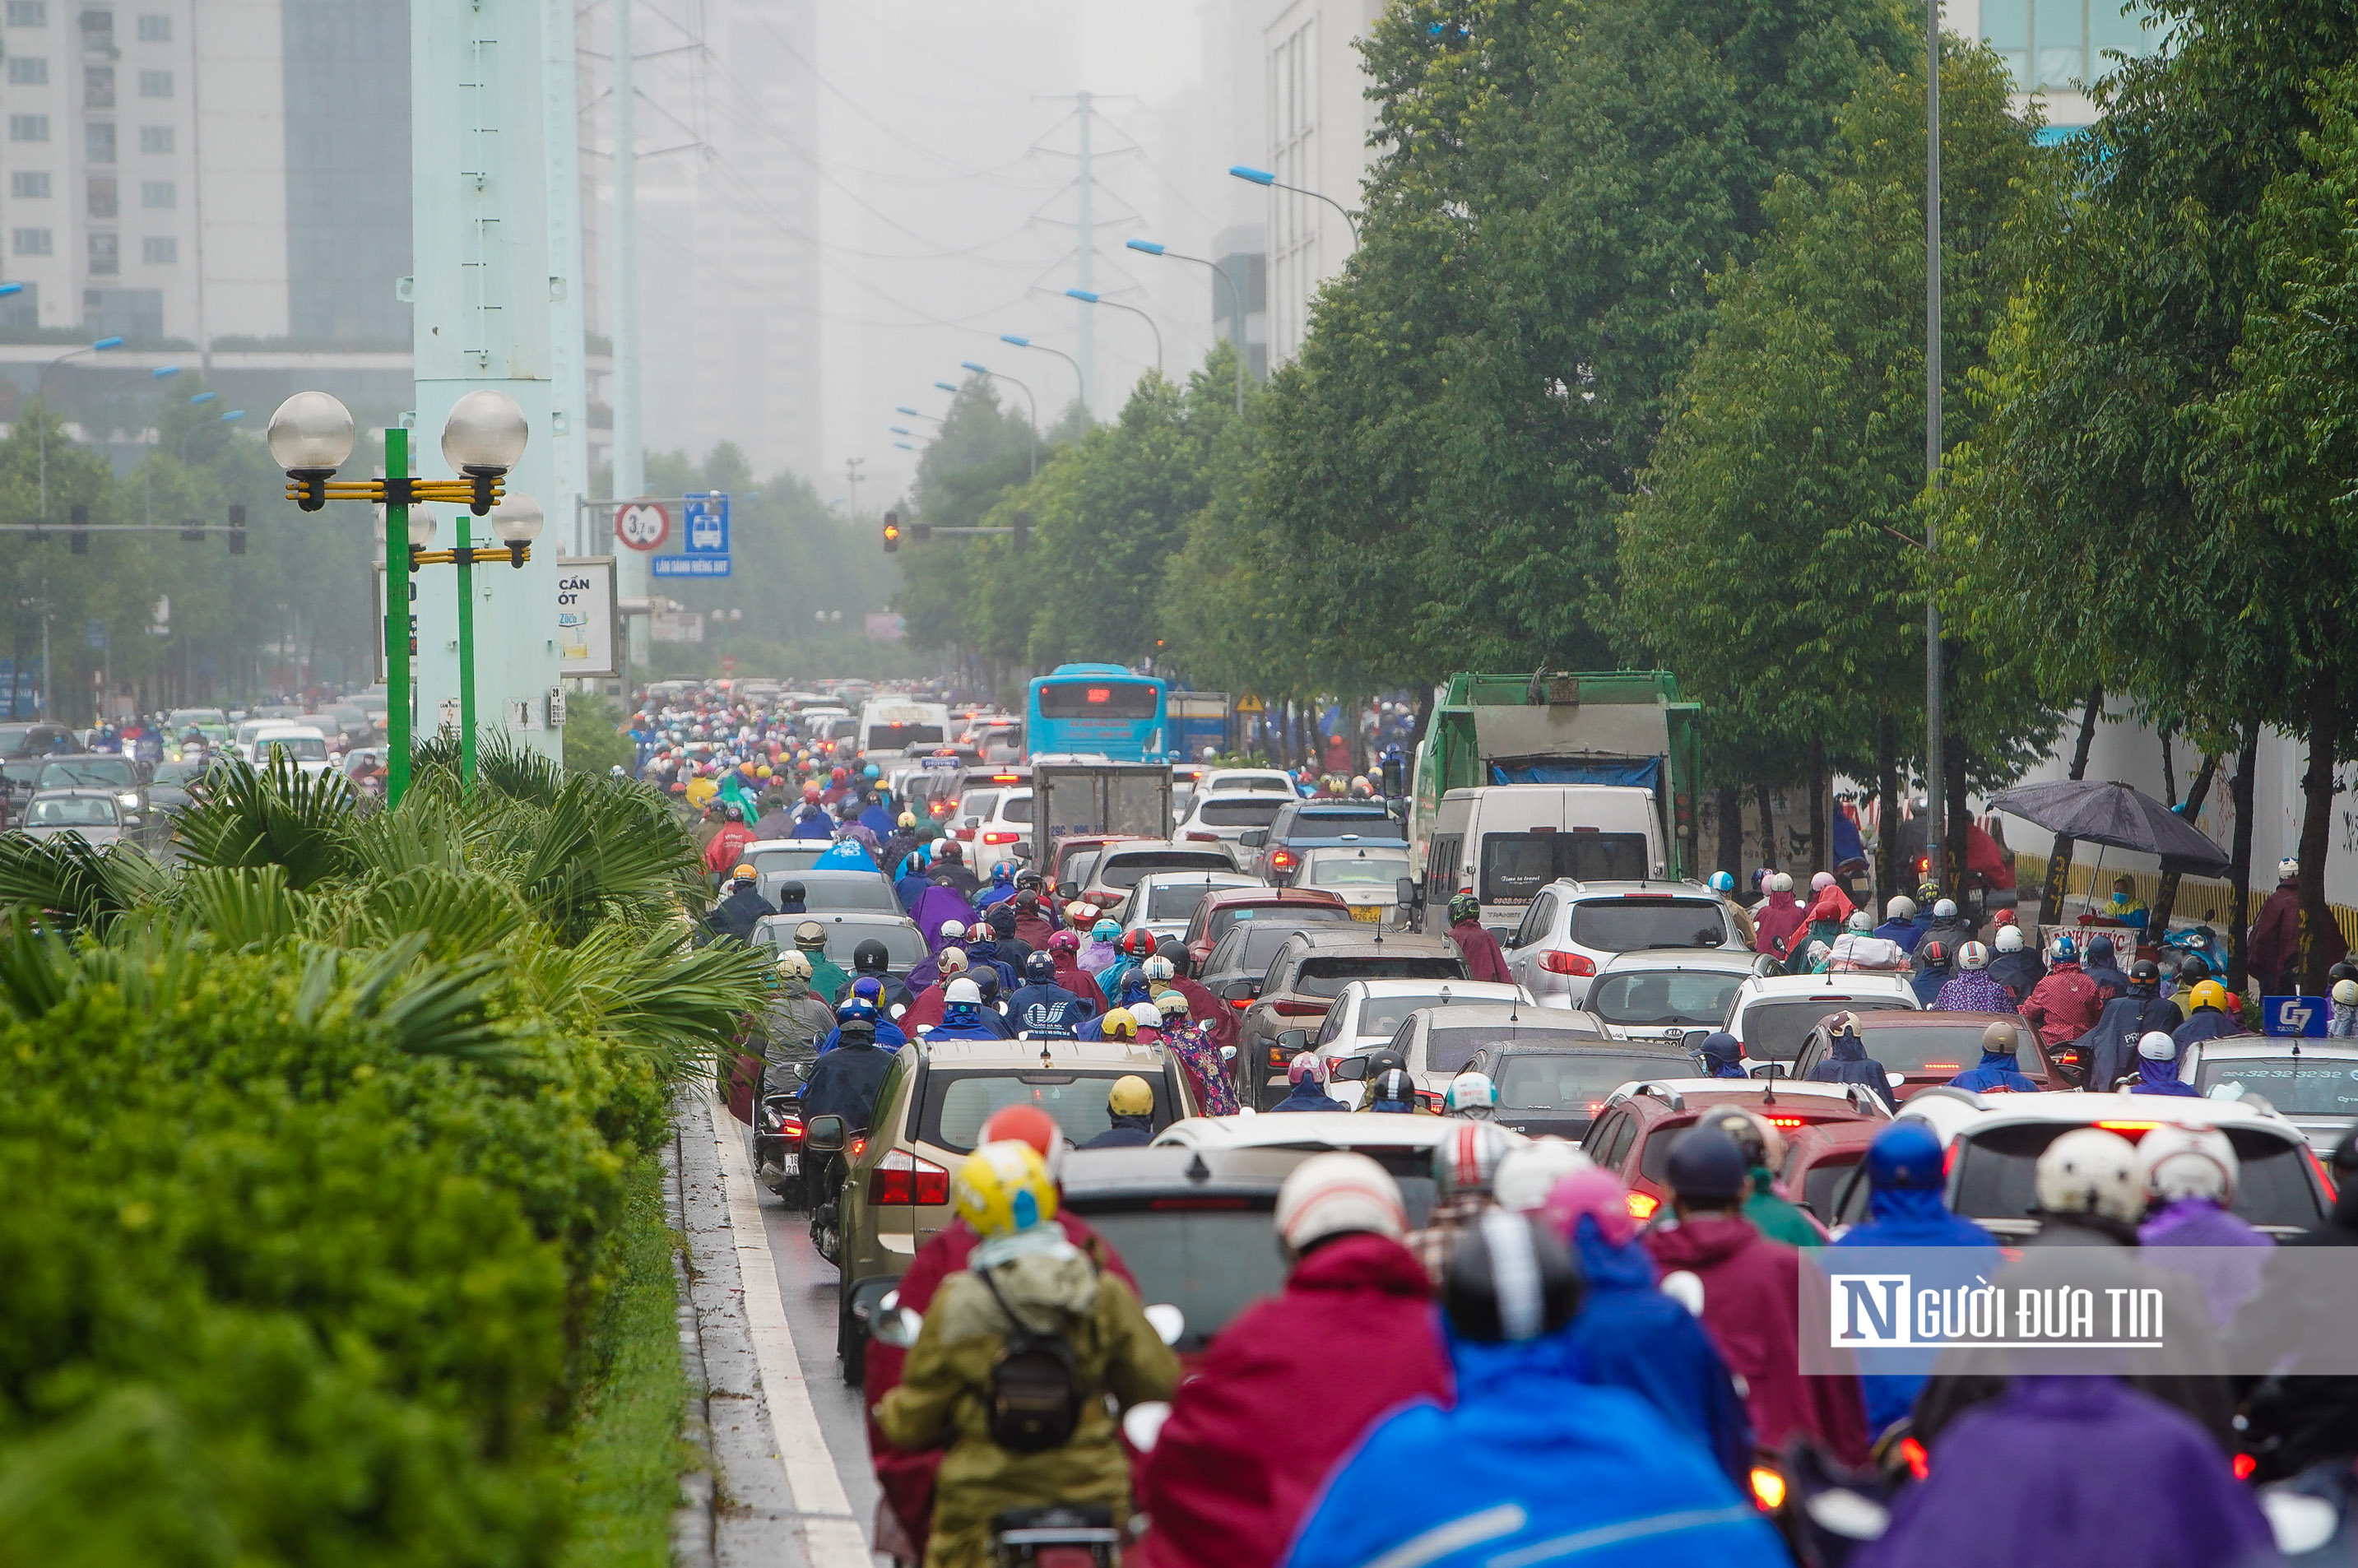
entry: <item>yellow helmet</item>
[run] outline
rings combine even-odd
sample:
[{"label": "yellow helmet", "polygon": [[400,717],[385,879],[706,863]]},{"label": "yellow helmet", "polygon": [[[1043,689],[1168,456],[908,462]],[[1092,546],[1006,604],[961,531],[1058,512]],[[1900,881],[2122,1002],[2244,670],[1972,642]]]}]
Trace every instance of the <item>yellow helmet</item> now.
[{"label": "yellow helmet", "polygon": [[1109,1096],[1109,1108],[1111,1114],[1118,1116],[1149,1116],[1153,1108],[1152,1090],[1145,1079],[1135,1075],[1125,1075],[1115,1081]]},{"label": "yellow helmet", "polygon": [[691,806],[700,808],[709,803],[718,795],[718,784],[709,777],[700,776],[690,781],[685,789],[686,797]]},{"label": "yellow helmet", "polygon": [[981,1238],[1025,1230],[1055,1217],[1058,1195],[1042,1156],[1027,1143],[1011,1140],[979,1145],[958,1169],[953,1197],[956,1210]]},{"label": "yellow helmet", "polygon": [[2211,1007],[2225,1012],[2229,1008],[2228,994],[2224,987],[2215,980],[2206,979],[2193,986],[2190,1000],[2194,1008]]},{"label": "yellow helmet", "polygon": [[773,777],[773,770],[769,766],[765,764],[760,766],[755,770],[757,777],[766,780]]},{"label": "yellow helmet", "polygon": [[1107,1039],[1135,1039],[1138,1024],[1131,1011],[1125,1008],[1114,1008],[1104,1016],[1101,1027],[1101,1035]]}]

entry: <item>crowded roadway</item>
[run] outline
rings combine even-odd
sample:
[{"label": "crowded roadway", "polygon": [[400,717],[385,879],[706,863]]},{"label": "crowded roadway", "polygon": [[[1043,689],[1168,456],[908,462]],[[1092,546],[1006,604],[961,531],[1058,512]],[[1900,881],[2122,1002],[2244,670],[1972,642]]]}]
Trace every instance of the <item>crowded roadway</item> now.
[{"label": "crowded roadway", "polygon": [[[1853,867],[1699,875],[1611,790],[1531,783],[1408,798],[1431,759],[1401,708],[1332,716],[1303,767],[1205,753],[1118,759],[1027,747],[1023,715],[942,701],[939,733],[871,745],[878,705],[935,697],[683,683],[641,695],[635,770],[693,818],[715,892],[700,940],[749,943],[772,959],[777,989],[724,1076],[824,1437],[875,1552],[907,1564],[1921,1564],[2351,1563],[2358,1379],[2331,1250],[2358,1242],[2358,969],[2336,963],[2324,1037],[2287,1042],[2255,1029],[2253,998],[2230,994],[2207,931],[2153,930],[2125,878],[2077,919],[2043,926],[2009,892],[1870,888]],[[1493,867],[1573,842],[1512,816],[1539,805],[1625,832],[1634,857],[1496,880]],[[1898,1350],[1857,1309],[1888,1281],[1953,1305],[1947,1333]],[[2060,1327],[2026,1350],[2009,1301],[2115,1302],[2113,1327]],[[1079,821],[1061,803],[1076,777],[1110,800],[1153,773],[1152,819]],[[2116,1303],[2151,1299],[2152,1337],[2125,1350]],[[2282,965],[2263,911],[2252,964]],[[2003,1325],[1964,1326],[1978,1291]]]}]

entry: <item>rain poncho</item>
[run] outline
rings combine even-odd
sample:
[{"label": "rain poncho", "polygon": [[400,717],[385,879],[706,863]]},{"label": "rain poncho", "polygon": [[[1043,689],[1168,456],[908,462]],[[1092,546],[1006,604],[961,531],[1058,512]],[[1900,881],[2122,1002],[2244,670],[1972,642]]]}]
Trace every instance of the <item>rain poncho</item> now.
[{"label": "rain poncho", "polygon": [[827,954],[824,945],[806,948],[797,943],[797,948],[813,967],[809,983],[813,995],[832,996],[843,993],[851,984],[852,977]]},{"label": "rain poncho", "polygon": [[1211,1116],[1235,1115],[1241,1108],[1226,1064],[1208,1038],[1203,1024],[1192,1023],[1167,1031],[1163,1043],[1190,1076],[1202,1114]]},{"label": "rain poncho", "polygon": [[1702,1048],[1703,1061],[1710,1077],[1743,1079],[1748,1076],[1741,1065],[1743,1052],[1740,1042],[1732,1034],[1723,1031],[1714,1033],[1706,1038]]},{"label": "rain poncho", "polygon": [[[1959,1287],[1994,1277],[2001,1261],[1996,1238],[1977,1223],[1950,1212],[1938,1187],[1910,1188],[1877,1184],[1869,1189],[1869,1219],[1847,1231],[1833,1246],[1851,1249],[1958,1249],[1957,1267],[1931,1283]],[[1924,1372],[1867,1373],[1860,1378],[1870,1433],[1880,1433],[1909,1411],[1927,1377]]]},{"label": "rain poncho", "polygon": [[1084,1149],[1103,1149],[1147,1146],[1151,1143],[1155,1130],[1152,1115],[1112,1114],[1107,1130],[1077,1147]]},{"label": "rain poncho", "polygon": [[2130,987],[2128,976],[2116,966],[2114,944],[2108,936],[2095,935],[2088,939],[2082,968],[2107,1002],[2128,993]]},{"label": "rain poncho", "polygon": [[[2150,1266],[2192,1279],[2201,1289],[2214,1325],[2226,1330],[2243,1306],[2259,1293],[2273,1240],[2212,1200],[2191,1196],[2178,1200],[2148,1217],[2138,1231],[2140,1245]],[[2196,1249],[2201,1250],[2173,1254],[2171,1249]]]},{"label": "rain poncho", "polygon": [[1852,1557],[1856,1568],[2019,1568],[2026,1563],[2071,1568],[2231,1568],[2273,1559],[2273,1539],[2266,1520],[2203,1429],[2183,1412],[2112,1379],[2099,1376],[2023,1376],[1994,1401],[1960,1415],[1932,1444],[1928,1479],[1898,1495],[1888,1530]]},{"label": "rain poncho", "polygon": [[1872,1087],[1887,1107],[1897,1109],[1897,1103],[1884,1066],[1867,1055],[1863,1043],[1855,1032],[1833,1035],[1830,1054],[1812,1067],[1808,1076],[1809,1082],[1857,1083]]},{"label": "rain poncho", "polygon": [[1473,1342],[1444,1330],[1457,1387],[1454,1408],[1419,1400],[1378,1424],[1334,1475],[1284,1560],[1289,1568],[1356,1568],[1391,1557],[1424,1568],[1467,1568],[1499,1561],[1540,1563],[1567,1561],[1566,1543],[1594,1538],[1613,1561],[1644,1562],[1650,1568],[1770,1568],[1789,1562],[1776,1534],[1700,1443],[1679,1434],[1645,1400],[1622,1389],[1585,1384],[1568,1329],[1538,1338],[1496,1344]]},{"label": "rain poncho", "polygon": [[798,839],[826,839],[834,838],[835,827],[833,817],[821,806],[806,800],[795,811],[792,828],[787,837]]},{"label": "rain poncho", "polygon": [[1825,1231],[1801,1208],[1779,1191],[1775,1176],[1764,1166],[1755,1165],[1749,1172],[1753,1185],[1741,1212],[1768,1238],[1801,1249],[1824,1244]]},{"label": "rain poncho", "polygon": [[957,889],[936,879],[918,895],[911,914],[931,951],[938,954],[943,945],[939,931],[944,924],[954,920],[969,928],[976,923],[976,914],[969,903]]},{"label": "rain poncho", "polygon": [[2045,976],[2045,968],[2038,955],[2027,947],[2011,952],[1994,952],[1986,972],[2013,997],[2017,1004],[2030,994]]},{"label": "rain poncho", "polygon": [[1977,1065],[1950,1080],[1950,1086],[1976,1092],[2039,1092],[2041,1086],[2019,1070],[2018,1060],[2012,1050],[1996,1051],[1985,1050]]},{"label": "rain poncho", "polygon": [[1467,978],[1472,980],[1506,984],[1512,982],[1498,940],[1480,925],[1478,920],[1451,924],[1447,934],[1459,951],[1466,968]]},{"label": "rain poncho", "polygon": [[758,921],[779,911],[761,894],[753,881],[736,881],[706,918],[706,925],[715,935],[732,937],[740,941],[750,941]]},{"label": "rain poncho", "polygon": [[2242,1034],[2244,1031],[2239,1017],[2214,1008],[2196,1008],[2186,1020],[2169,1032],[2181,1054],[2188,1044],[2216,1038]]},{"label": "rain poncho", "polygon": [[2346,1038],[2358,1037],[2358,1004],[2344,1004],[2337,1002],[2333,1005],[2327,1029],[2328,1038]]},{"label": "rain poncho", "polygon": [[1077,961],[1080,968],[1094,979],[1122,958],[1116,940],[1101,940],[1092,934],[1086,938],[1079,951]]},{"label": "rain poncho", "polygon": [[2148,1058],[2140,1054],[2136,1058],[2138,1081],[2126,1091],[2132,1094],[2148,1094],[2201,1098],[2198,1089],[2180,1078],[2177,1056],[2163,1060]]},{"label": "rain poncho", "polygon": [[1931,1005],[1933,1011],[1991,1012],[2012,1014],[2017,1011],[2016,1000],[2005,988],[1990,978],[1986,970],[1961,970],[1941,985]]},{"label": "rain poncho", "polygon": [[2020,1014],[2037,1029],[2042,1042],[2051,1048],[2074,1042],[2093,1025],[2104,1003],[2096,986],[2075,961],[2058,960],[2020,1005]]},{"label": "rain poncho", "polygon": [[2155,986],[2137,988],[2106,1004],[2095,1023],[2078,1043],[2089,1064],[2085,1087],[2091,1092],[2108,1092],[2119,1079],[2136,1072],[2136,1045],[2147,1032],[2172,1033],[2182,1021],[2174,1002],[2157,994]]},{"label": "rain poncho", "polygon": [[1790,891],[1771,892],[1766,905],[1756,917],[1756,951],[1782,959],[1793,951],[1793,939],[1806,925],[1801,907]]},{"label": "rain poncho", "polygon": [[869,849],[855,839],[848,838],[836,842],[814,862],[813,869],[819,871],[875,871],[879,868]]},{"label": "rain poncho", "polygon": [[776,992],[771,997],[763,1017],[764,1056],[769,1067],[779,1071],[764,1075],[769,1092],[792,1091],[797,1086],[787,1069],[795,1061],[807,1059],[816,1053],[819,1040],[834,1032],[836,1021],[833,1011],[810,992],[806,982],[798,978],[781,977]]},{"label": "rain poncho", "polygon": [[1269,1112],[1304,1112],[1342,1111],[1349,1108],[1328,1094],[1324,1086],[1313,1079],[1307,1078],[1293,1086],[1285,1098],[1268,1108]]},{"label": "rain poncho", "polygon": [[1058,984],[1033,984],[1018,989],[1009,996],[1009,1018],[1019,1033],[1057,1037],[1069,1037],[1081,1022],[1094,1015],[1095,1004]]},{"label": "rain poncho", "polygon": [[800,1098],[805,1119],[827,1114],[841,1116],[851,1132],[863,1133],[871,1129],[877,1095],[896,1058],[893,1051],[871,1044],[851,1044],[827,1052],[813,1065]]},{"label": "rain poncho", "polygon": [[1606,1234],[1594,1215],[1581,1215],[1575,1222],[1572,1241],[1588,1292],[1568,1332],[1583,1381],[1628,1390],[1647,1400],[1671,1425],[1704,1448],[1732,1478],[1747,1476],[1754,1452],[1750,1419],[1725,1363],[1694,1314],[1656,1288],[1656,1267],[1630,1224],[1628,1238],[1617,1242]]},{"label": "rain poncho", "polygon": [[1012,871],[994,869],[990,885],[984,888],[974,902],[978,909],[986,909],[1014,897]]}]

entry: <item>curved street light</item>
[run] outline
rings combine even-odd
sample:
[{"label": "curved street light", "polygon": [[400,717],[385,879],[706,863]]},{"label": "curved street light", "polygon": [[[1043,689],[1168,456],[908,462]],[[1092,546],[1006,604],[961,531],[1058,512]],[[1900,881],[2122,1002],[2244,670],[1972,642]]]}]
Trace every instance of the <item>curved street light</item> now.
[{"label": "curved street light", "polygon": [[1171,251],[1160,243],[1133,238],[1126,242],[1127,248],[1148,254],[1206,266],[1227,289],[1230,297],[1233,341],[1237,357],[1236,389],[1236,412],[1243,413],[1245,391],[1245,318],[1241,291],[1226,268],[1210,260]]},{"label": "curved street light", "polygon": [[1243,165],[1230,167],[1228,171],[1231,176],[1265,188],[1284,190],[1323,201],[1338,212],[1349,226],[1355,248],[1359,238],[1357,222],[1353,214],[1339,202],[1323,193],[1277,180],[1272,173]]},{"label": "curved street light", "polygon": [[1068,287],[1064,292],[1066,297],[1095,306],[1103,306],[1130,312],[1146,320],[1154,336],[1158,376],[1163,373],[1163,350],[1159,327],[1146,311],[1137,307],[1104,297],[1095,291]]},{"label": "curved street light", "polygon": [[1072,356],[1047,345],[1034,342],[1027,337],[1015,334],[1000,334],[1000,341],[1016,347],[1051,353],[1063,360],[1073,368],[1076,382],[1076,403],[1082,402],[1086,384],[1076,360]]},{"label": "curved street light", "polygon": [[1031,389],[1023,383],[1002,373],[994,373],[976,362],[962,362],[960,368],[990,379],[1005,381],[1023,391],[1031,410],[1030,432],[1031,436],[1030,474],[1036,478],[1037,465],[1038,418],[1036,401]]}]

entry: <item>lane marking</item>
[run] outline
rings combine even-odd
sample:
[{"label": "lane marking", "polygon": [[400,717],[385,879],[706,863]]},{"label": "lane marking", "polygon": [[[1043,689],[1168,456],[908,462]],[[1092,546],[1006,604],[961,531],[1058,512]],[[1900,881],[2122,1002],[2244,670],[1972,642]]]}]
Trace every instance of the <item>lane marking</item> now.
[{"label": "lane marking", "polygon": [[760,1206],[749,1157],[724,1103],[712,1102],[710,1118],[744,1296],[747,1326],[754,1347],[772,1436],[794,1497],[812,1568],[871,1568],[874,1560],[821,1431],[798,1358]]}]

